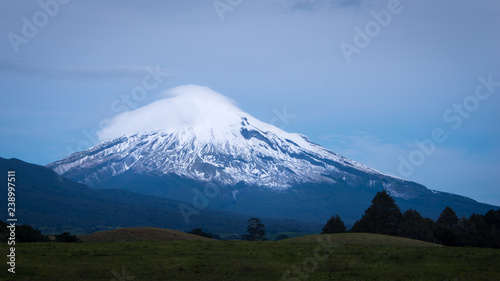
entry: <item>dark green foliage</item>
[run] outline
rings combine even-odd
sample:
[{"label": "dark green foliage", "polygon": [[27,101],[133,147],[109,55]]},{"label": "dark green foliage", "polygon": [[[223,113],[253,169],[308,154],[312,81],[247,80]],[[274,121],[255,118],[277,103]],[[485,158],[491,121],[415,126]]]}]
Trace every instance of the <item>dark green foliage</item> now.
[{"label": "dark green foliage", "polygon": [[242,240],[252,241],[256,241],[263,240],[265,236],[266,231],[266,227],[262,224],[258,218],[252,218],[247,221],[248,224],[247,229],[248,234],[244,235],[242,235]]},{"label": "dark green foliage", "polygon": [[322,230],[322,234],[331,233],[344,233],[346,232],[346,228],[344,223],[338,214],[330,218],[325,225]]},{"label": "dark green foliage", "polygon": [[398,225],[402,215],[401,211],[391,196],[384,190],[376,194],[372,201],[372,205],[366,210],[362,218],[354,224],[351,230],[353,232],[365,232],[382,234],[395,235],[397,234]]},{"label": "dark green foliage", "polygon": [[441,241],[443,245],[450,246],[456,246],[460,245],[458,239],[457,235],[459,235],[460,230],[460,226],[457,226],[459,220],[455,212],[451,208],[447,206],[440,215],[437,221],[438,227],[436,234],[437,238]]},{"label": "dark green foliage", "polygon": [[443,226],[447,226],[451,227],[457,224],[459,220],[455,212],[451,208],[447,206],[440,215],[437,221],[437,223]]},{"label": "dark green foliage", "polygon": [[274,241],[277,241],[286,239],[290,238],[287,236],[289,235],[283,234],[279,235]]},{"label": "dark green foliage", "polygon": [[435,226],[433,221],[427,218],[423,218],[417,211],[410,209],[405,211],[401,218],[399,223],[397,232],[397,236],[405,237],[420,240],[430,242],[438,242],[434,235],[434,230]]},{"label": "dark green foliage", "polygon": [[484,216],[485,221],[488,225],[491,231],[490,232],[491,237],[494,242],[496,246],[496,248],[500,248],[500,209],[495,210],[491,210],[487,212]]},{"label": "dark green foliage", "polygon": [[453,228],[454,233],[455,237],[455,244],[462,246],[474,247],[478,246],[481,240],[481,234],[475,222],[475,221],[462,217],[458,222]]},{"label": "dark green foliage", "polygon": [[82,242],[74,235],[72,235],[68,232],[64,232],[58,235],[55,235],[55,241],[58,242]]},{"label": "dark green foliage", "polygon": [[192,230],[187,232],[188,233],[200,236],[209,238],[218,239],[220,240],[222,238],[219,235],[215,234],[214,234],[207,232],[202,231],[202,228],[196,228]]},{"label": "dark green foliage", "polygon": [[469,219],[470,223],[474,226],[472,235],[477,239],[473,246],[482,247],[498,248],[500,245],[496,243],[495,238],[493,234],[493,228],[488,225],[484,215],[472,214]]},{"label": "dark green foliage", "polygon": [[485,221],[490,227],[495,226],[496,229],[500,229],[500,209],[495,210],[489,210],[484,216]]},{"label": "dark green foliage", "polygon": [[42,235],[40,231],[36,229],[34,229],[29,225],[19,225],[21,226],[16,226],[16,240],[19,242],[46,242],[50,239],[46,236]]},{"label": "dark green foliage", "polygon": [[[500,246],[498,242],[498,233],[495,234],[496,229],[494,224],[489,225],[487,222],[486,215],[472,214],[469,219],[462,218],[454,228],[457,244],[461,246],[480,247],[499,248]],[[492,214],[496,211],[492,210],[486,214]]]},{"label": "dark green foliage", "polygon": [[0,220],[0,242],[6,242],[8,241],[9,233],[8,227],[7,229],[8,224]]},{"label": "dark green foliage", "polygon": [[187,232],[188,233],[204,237],[210,238],[214,237],[209,233],[204,232],[203,233],[202,228],[196,228],[192,230]]},{"label": "dark green foliage", "polygon": [[[500,248],[500,232],[498,227],[500,224],[500,210],[490,210],[484,215],[472,214],[468,220],[465,216],[459,220],[454,210],[449,207],[444,209],[436,222],[428,218],[423,218],[417,210],[409,209],[402,214],[392,198],[384,191],[376,194],[372,201],[372,205],[366,210],[362,218],[356,222],[350,231],[353,232],[363,232],[393,235],[441,244],[449,246],[485,247],[494,248]],[[325,232],[328,222],[322,232]],[[329,222],[335,220],[334,216]]]}]

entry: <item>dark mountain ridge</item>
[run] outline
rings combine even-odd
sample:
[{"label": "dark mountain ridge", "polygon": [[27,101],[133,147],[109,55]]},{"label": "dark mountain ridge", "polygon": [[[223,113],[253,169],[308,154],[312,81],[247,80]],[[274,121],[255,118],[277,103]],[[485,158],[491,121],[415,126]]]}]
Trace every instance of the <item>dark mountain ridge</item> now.
[{"label": "dark mountain ridge", "polygon": [[[27,163],[17,159],[8,159],[0,158],[0,171],[6,175],[8,171],[16,171],[16,216],[19,224],[29,224],[44,230],[52,230],[56,232],[76,229],[82,233],[86,233],[123,227],[158,227],[184,231],[200,227],[214,233],[246,233],[246,222],[250,217],[246,215],[225,211],[214,210],[210,208],[199,208],[179,201],[136,193],[124,190],[112,189],[104,189],[96,190],[82,184],[74,182],[45,167]],[[321,228],[320,224],[287,220],[281,220],[261,218],[271,232],[285,232],[289,231],[304,232],[318,232]],[[179,206],[187,206],[200,212],[189,216],[189,223],[186,222]],[[7,203],[7,192],[0,193],[0,200]],[[4,221],[8,218],[6,212],[0,217]]]}]

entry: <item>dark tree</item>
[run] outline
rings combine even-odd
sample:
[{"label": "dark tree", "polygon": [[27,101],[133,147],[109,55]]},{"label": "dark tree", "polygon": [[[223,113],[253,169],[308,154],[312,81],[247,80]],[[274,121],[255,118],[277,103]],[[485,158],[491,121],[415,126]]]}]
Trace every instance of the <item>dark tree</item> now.
[{"label": "dark tree", "polygon": [[274,241],[277,241],[287,239],[289,238],[288,235],[282,234],[278,236]]},{"label": "dark tree", "polygon": [[489,229],[489,235],[491,238],[493,242],[495,248],[500,248],[500,209],[495,210],[491,209],[493,210],[488,211],[484,216],[485,223],[488,225]]},{"label": "dark tree", "polygon": [[476,247],[480,246],[482,243],[487,241],[482,241],[482,236],[478,227],[475,220],[469,219],[462,217],[455,226],[452,227],[453,233],[455,237],[455,241],[458,246]]},{"label": "dark tree", "polygon": [[399,225],[398,224],[397,236],[405,237],[424,241],[433,242],[437,242],[437,240],[434,236],[434,232],[433,227],[434,222],[432,220],[424,218],[417,211],[410,209],[405,211],[401,218]]},{"label": "dark tree", "polygon": [[500,221],[496,221],[500,216],[496,217],[494,210],[490,210],[486,215],[472,214],[469,218],[463,217],[459,219],[457,224],[450,226],[450,223],[443,223],[439,225],[439,234],[443,244],[453,246],[481,247],[496,248],[500,248],[499,238],[496,226]]},{"label": "dark tree", "polygon": [[476,240],[474,246],[480,247],[499,248],[500,246],[495,240],[493,233],[493,229],[487,223],[484,215],[476,214],[472,214],[469,219],[469,223],[474,225],[472,229],[474,232],[473,234]]},{"label": "dark tree", "polygon": [[344,223],[338,214],[330,218],[325,225],[322,230],[322,234],[333,233],[344,233],[346,232],[346,228]]},{"label": "dark tree", "polygon": [[42,235],[40,231],[36,229],[34,229],[29,225],[19,225],[21,226],[16,226],[16,240],[19,242],[45,242],[50,241],[48,237],[44,235]]},{"label": "dark tree", "polygon": [[255,218],[252,218],[247,221],[248,224],[247,229],[248,234],[242,236],[242,240],[252,241],[256,241],[263,240],[266,232],[266,228],[264,224],[261,223],[259,219]]},{"label": "dark tree", "polygon": [[451,227],[457,224],[459,220],[454,210],[447,206],[442,212],[439,217],[437,221],[437,223],[443,226],[447,226]]},{"label": "dark tree", "polygon": [[8,224],[0,220],[0,242],[7,242],[9,237],[10,233],[9,229],[7,228]]},{"label": "dark tree", "polygon": [[72,235],[68,232],[64,232],[58,235],[55,235],[55,241],[58,242],[81,242],[81,240],[74,235]]},{"label": "dark tree", "polygon": [[376,194],[372,201],[372,205],[367,209],[361,219],[354,224],[351,230],[353,232],[363,232],[383,234],[396,235],[400,219],[402,215],[401,211],[391,196],[384,190]]},{"label": "dark tree", "polygon": [[485,221],[488,225],[490,227],[494,226],[496,229],[500,229],[500,209],[497,209],[496,211],[492,209],[493,210],[489,210],[484,216]]},{"label": "dark tree", "polygon": [[186,233],[188,233],[200,236],[209,238],[213,238],[213,235],[210,233],[204,232],[203,233],[202,228],[196,228],[188,232]]},{"label": "dark tree", "polygon": [[446,207],[442,212],[437,220],[438,228],[436,232],[436,235],[443,245],[450,246],[459,246],[459,236],[463,234],[460,233],[460,226],[457,225],[459,220],[455,212],[450,207]]}]

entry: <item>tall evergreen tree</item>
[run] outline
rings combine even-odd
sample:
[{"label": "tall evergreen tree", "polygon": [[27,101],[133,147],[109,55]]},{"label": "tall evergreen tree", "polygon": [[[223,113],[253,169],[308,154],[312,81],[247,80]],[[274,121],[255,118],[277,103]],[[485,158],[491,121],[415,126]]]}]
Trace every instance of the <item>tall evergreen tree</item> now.
[{"label": "tall evergreen tree", "polygon": [[248,224],[247,229],[248,234],[247,235],[243,235],[242,240],[255,241],[263,240],[265,236],[266,230],[266,228],[264,224],[262,224],[258,218],[252,218],[247,221]]},{"label": "tall evergreen tree", "polygon": [[434,223],[432,220],[423,218],[418,212],[412,209],[410,209],[405,211],[401,218],[399,226],[398,225],[397,235],[403,237],[425,241],[432,242],[437,242],[433,232],[433,228],[432,224]]},{"label": "tall evergreen tree", "polygon": [[354,224],[351,230],[353,232],[364,232],[384,234],[393,235],[397,234],[398,225],[402,215],[401,211],[391,196],[384,190],[376,194],[372,201],[372,205],[366,210],[362,218]]},{"label": "tall evergreen tree", "polygon": [[457,224],[459,220],[454,210],[447,206],[442,212],[439,217],[437,221],[437,223],[443,226],[449,226],[451,227]]},{"label": "tall evergreen tree", "polygon": [[447,206],[442,212],[439,217],[437,221],[438,227],[436,234],[437,238],[441,241],[443,245],[450,246],[459,246],[459,240],[458,238],[460,229],[457,226],[459,220],[455,212],[451,208]]},{"label": "tall evergreen tree", "polygon": [[491,210],[487,212],[484,216],[485,221],[488,225],[490,229],[491,235],[492,240],[493,240],[496,246],[494,247],[499,248],[500,248],[500,209],[495,210]]},{"label": "tall evergreen tree", "polygon": [[485,221],[490,227],[495,226],[496,229],[500,229],[500,209],[497,209],[496,211],[492,209],[493,210],[489,210],[484,216]]},{"label": "tall evergreen tree", "polygon": [[41,234],[41,232],[37,229],[32,228],[32,226],[28,225],[18,225],[20,226],[16,226],[16,240],[19,242],[46,242],[50,239],[46,236]]},{"label": "tall evergreen tree", "polygon": [[10,232],[8,228],[7,229],[8,224],[0,220],[0,242],[7,242]]},{"label": "tall evergreen tree", "polygon": [[344,233],[346,232],[346,228],[344,223],[338,214],[330,218],[325,225],[322,230],[322,234],[331,233]]},{"label": "tall evergreen tree", "polygon": [[500,244],[496,244],[495,238],[493,234],[493,229],[487,223],[484,215],[476,214],[472,214],[469,219],[470,223],[474,225],[474,230],[476,231],[475,236],[477,240],[474,246],[481,247],[500,248]]}]

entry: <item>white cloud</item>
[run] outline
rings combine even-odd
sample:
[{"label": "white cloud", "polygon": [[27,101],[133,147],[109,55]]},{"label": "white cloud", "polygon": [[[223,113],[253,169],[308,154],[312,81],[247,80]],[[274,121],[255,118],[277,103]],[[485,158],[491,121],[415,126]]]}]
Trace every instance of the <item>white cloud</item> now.
[{"label": "white cloud", "polygon": [[[234,121],[235,116],[242,112],[236,105],[234,101],[206,87],[194,85],[186,85],[167,90],[165,94],[168,98],[159,100],[140,108],[118,114],[112,119],[111,123],[98,134],[101,141],[102,140],[112,139],[126,135],[131,135],[139,133],[160,131],[169,132],[181,127],[197,125],[202,128],[210,128],[212,124],[219,125]],[[207,122],[211,123],[209,126]]]}]

